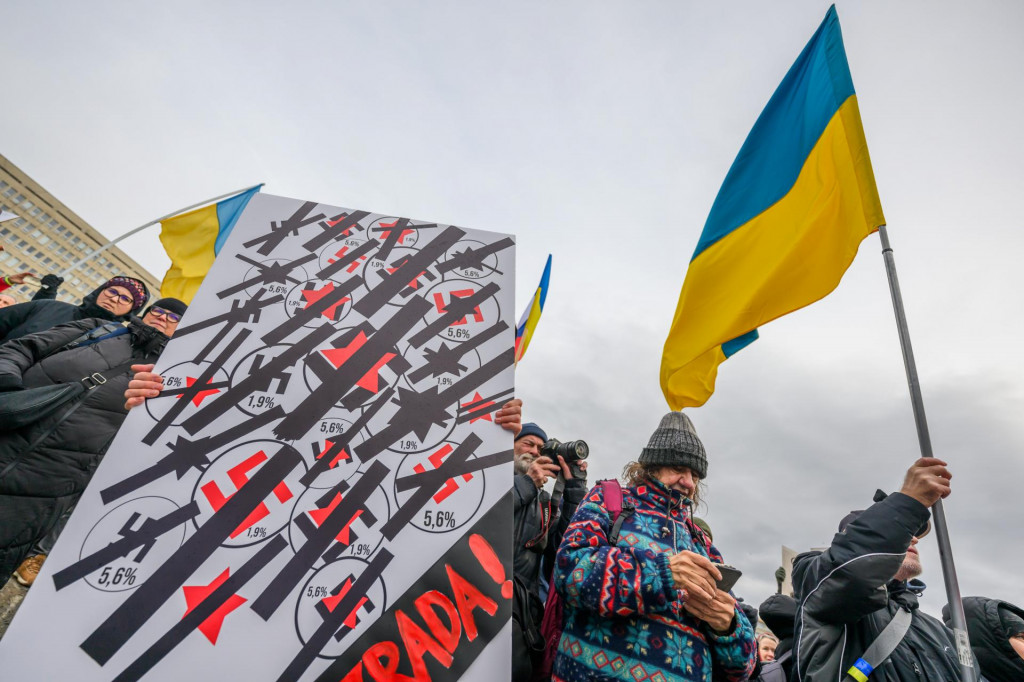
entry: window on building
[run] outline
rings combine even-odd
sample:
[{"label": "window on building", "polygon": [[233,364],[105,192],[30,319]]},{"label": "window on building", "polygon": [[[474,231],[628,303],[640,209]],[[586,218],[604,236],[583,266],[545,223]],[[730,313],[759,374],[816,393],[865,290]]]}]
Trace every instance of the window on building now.
[{"label": "window on building", "polygon": [[51,216],[47,213],[43,213],[41,217],[40,218],[41,222],[47,223],[51,220]]},{"label": "window on building", "polygon": [[28,244],[28,242],[24,240],[20,240],[18,244],[18,247],[24,249]]},{"label": "window on building", "polygon": [[34,207],[30,212],[30,215],[34,217],[39,215],[42,211],[42,209],[38,207]]},{"label": "window on building", "polygon": [[7,183],[4,181],[0,181],[0,189],[4,189],[8,187],[8,183]]},{"label": "window on building", "polygon": [[31,232],[32,236],[38,238],[42,236],[42,231],[38,229],[36,229]]},{"label": "window on building", "polygon": [[15,198],[14,200],[16,204],[20,204],[21,202],[25,200],[25,196],[22,194],[18,194]]},{"label": "window on building", "polygon": [[39,243],[43,245],[47,244],[51,239],[51,238],[45,235],[44,235],[38,239]]},{"label": "window on building", "polygon": [[34,207],[34,205],[32,201],[26,199],[22,204],[22,208],[26,209],[26,210],[30,209]]},{"label": "window on building", "polygon": [[20,227],[26,224],[28,222],[23,218],[19,218],[14,221],[14,226],[19,227]]},{"label": "window on building", "polygon": [[16,191],[14,187],[10,188],[4,192],[4,196],[11,197],[15,192]]}]

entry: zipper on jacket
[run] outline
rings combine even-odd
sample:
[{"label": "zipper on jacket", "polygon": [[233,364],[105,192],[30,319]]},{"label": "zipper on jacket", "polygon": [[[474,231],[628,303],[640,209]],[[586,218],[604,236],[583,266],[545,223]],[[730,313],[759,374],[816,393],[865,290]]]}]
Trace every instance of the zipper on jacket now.
[{"label": "zipper on jacket", "polygon": [[668,510],[666,515],[666,519],[671,529],[673,553],[678,553],[677,542],[676,524],[672,517],[672,512],[675,505],[675,501],[670,492]]}]

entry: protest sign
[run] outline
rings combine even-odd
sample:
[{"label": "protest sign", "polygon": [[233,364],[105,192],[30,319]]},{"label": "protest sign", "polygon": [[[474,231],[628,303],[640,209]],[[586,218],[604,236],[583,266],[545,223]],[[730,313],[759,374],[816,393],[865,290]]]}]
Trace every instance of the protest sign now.
[{"label": "protest sign", "polygon": [[129,414],[0,647],[5,677],[89,680],[271,679],[290,680],[460,679],[485,668],[489,678],[506,679],[510,658],[512,436],[494,423],[492,414],[513,395],[514,240],[507,236],[260,194],[252,198],[158,365],[166,389]]}]

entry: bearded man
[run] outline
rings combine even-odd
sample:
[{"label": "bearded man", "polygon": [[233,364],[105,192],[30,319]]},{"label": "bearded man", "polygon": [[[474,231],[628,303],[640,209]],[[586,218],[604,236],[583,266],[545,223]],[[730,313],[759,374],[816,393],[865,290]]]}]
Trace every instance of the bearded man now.
[{"label": "bearded man", "polygon": [[[514,575],[515,597],[513,604],[513,682],[530,679],[533,675],[533,668],[544,652],[539,630],[543,616],[542,565],[547,566],[545,573],[549,574],[555,552],[570,520],[586,493],[586,479],[574,478],[569,467],[560,455],[557,461],[541,454],[541,448],[548,439],[543,429],[534,423],[525,423],[516,438],[514,445],[514,461],[515,475],[513,489],[514,511]],[[560,474],[565,481],[561,502],[542,489],[549,479],[557,479]]]}]

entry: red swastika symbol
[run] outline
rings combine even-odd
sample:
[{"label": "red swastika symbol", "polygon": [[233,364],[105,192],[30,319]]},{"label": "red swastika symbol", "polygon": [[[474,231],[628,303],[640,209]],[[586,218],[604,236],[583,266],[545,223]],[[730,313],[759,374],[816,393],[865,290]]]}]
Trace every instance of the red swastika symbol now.
[{"label": "red swastika symbol", "polygon": [[[199,630],[212,644],[216,644],[224,619],[229,613],[248,600],[238,595],[234,594],[230,597],[198,626]],[[208,596],[224,583],[229,577],[229,569],[225,569],[222,573],[209,584],[197,586],[182,586],[187,606],[186,611],[182,618],[186,616]]]},{"label": "red swastika symbol", "polygon": [[[444,485],[433,497],[434,502],[439,504],[460,488],[454,478],[449,478]],[[449,455],[453,450],[452,445],[447,444],[428,457],[428,460],[432,465],[435,470],[441,466],[443,459]],[[421,474],[426,472],[426,468],[421,464],[417,464],[412,468],[416,473]],[[474,476],[470,473],[462,474],[462,480],[469,482]]]},{"label": "red swastika symbol", "polygon": [[[354,340],[343,348],[321,350],[322,355],[337,369],[362,347],[368,341],[365,333],[360,331]],[[395,357],[395,353],[384,353],[380,360],[356,382],[357,386],[376,393],[379,387],[379,370]]]},{"label": "red swastika symbol", "polygon": [[[318,527],[326,520],[342,500],[343,498],[340,493],[336,493],[335,496],[327,507],[310,510],[308,513]],[[346,545],[350,545],[350,525],[364,512],[360,508],[345,525],[343,529],[336,535],[336,540]]]},{"label": "red swastika symbol", "polygon": [[[334,468],[340,460],[350,460],[351,458],[344,447],[331,461],[329,464],[329,468]],[[329,440],[325,440],[325,444],[324,448],[316,457],[316,459],[321,459],[333,446],[333,442]]]},{"label": "red swastika symbol", "polygon": [[[306,302],[302,309],[308,309],[311,305],[325,296],[335,289],[334,283],[332,282],[319,289],[304,289],[300,292],[302,297]],[[334,320],[338,308],[352,299],[347,296],[325,309],[321,314],[329,319]]]},{"label": "red swastika symbol", "polygon": [[[226,472],[237,490],[248,482],[248,474],[268,459],[266,454],[261,450]],[[220,489],[216,481],[210,481],[202,486],[201,489],[214,511],[219,511],[234,494],[225,496]],[[235,538],[255,523],[267,516],[270,512],[265,502],[261,502],[237,528],[231,533],[230,537]],[[272,490],[279,502],[284,503],[294,495],[283,481]]]},{"label": "red swastika symbol", "polygon": [[[406,284],[410,287],[414,289],[418,289],[419,285],[418,278],[426,274],[426,270],[422,271]],[[399,266],[385,268],[389,274],[394,274],[402,265],[397,265]]]},{"label": "red swastika symbol", "polygon": [[[338,595],[327,597],[322,600],[329,612],[333,612],[334,609],[345,596],[351,588],[352,584],[352,579],[348,578],[341,588]],[[343,624],[350,628],[355,628],[357,623],[357,613],[364,605],[368,601],[368,597],[362,597],[347,617]]]},{"label": "red swastika symbol", "polygon": [[[456,290],[449,293],[450,299],[471,297],[476,292],[470,289]],[[434,296],[436,308],[439,313],[447,312],[443,296],[440,292],[435,292]],[[474,308],[473,317],[475,322],[483,322],[484,318],[480,310],[479,306]],[[448,326],[453,326],[466,324],[466,318],[465,317],[453,322]]]},{"label": "red swastika symbol", "polygon": [[[345,255],[348,250],[348,246],[346,245],[336,252],[334,256],[328,259],[328,263],[332,264]],[[366,260],[366,255],[361,256],[346,268],[346,272],[351,273],[355,271],[360,266],[358,265]]]}]

